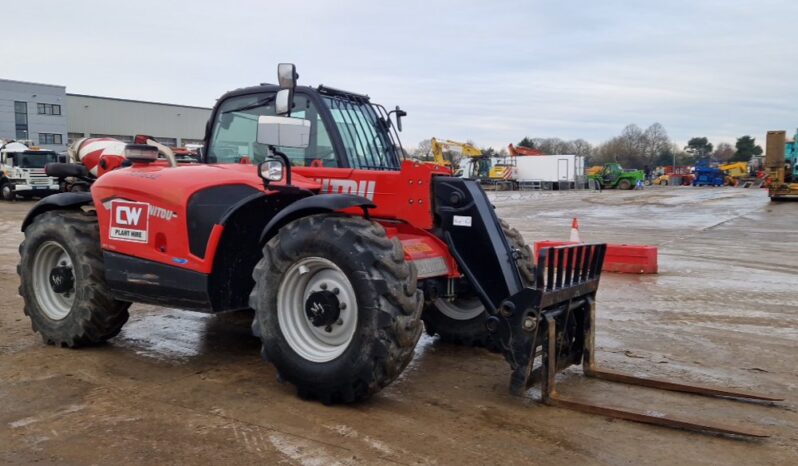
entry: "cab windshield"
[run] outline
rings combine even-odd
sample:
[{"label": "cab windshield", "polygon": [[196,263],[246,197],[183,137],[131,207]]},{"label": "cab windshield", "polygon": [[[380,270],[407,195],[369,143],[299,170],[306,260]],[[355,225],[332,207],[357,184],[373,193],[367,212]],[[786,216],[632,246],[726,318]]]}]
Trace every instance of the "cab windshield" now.
[{"label": "cab windshield", "polygon": [[25,152],[13,154],[13,157],[15,165],[20,168],[44,168],[47,163],[57,162],[57,155],[55,152],[47,151],[27,151]]},{"label": "cab windshield", "polygon": [[[399,169],[400,148],[392,134],[384,109],[364,101],[336,96],[322,96],[322,101],[332,116],[332,122],[323,120],[322,115],[308,96],[298,93],[294,97],[294,104],[291,117],[308,119],[311,123],[309,146],[304,149],[279,147],[290,159],[292,166],[315,166],[336,168],[345,166],[358,169]],[[258,116],[262,115],[275,116],[274,94],[251,94],[231,98],[222,103],[217,113],[208,150],[208,163],[240,163],[245,159],[253,163],[263,162],[268,148],[256,142]],[[336,129],[340,135],[345,154],[338,154],[331,135]],[[346,166],[341,163],[342,159],[347,161]]]},{"label": "cab windshield", "polygon": [[[244,158],[253,163],[261,163],[267,154],[266,146],[256,143],[258,117],[262,115],[275,116],[274,94],[253,94],[228,99],[221,105],[217,114],[208,151],[208,162],[213,163],[241,163]],[[290,158],[292,166],[301,166],[320,165],[326,167],[338,167],[336,154],[330,139],[329,133],[316,108],[308,97],[297,93],[294,98],[294,107],[291,117],[308,119],[311,123],[310,145],[305,149],[289,148],[278,148]]]}]

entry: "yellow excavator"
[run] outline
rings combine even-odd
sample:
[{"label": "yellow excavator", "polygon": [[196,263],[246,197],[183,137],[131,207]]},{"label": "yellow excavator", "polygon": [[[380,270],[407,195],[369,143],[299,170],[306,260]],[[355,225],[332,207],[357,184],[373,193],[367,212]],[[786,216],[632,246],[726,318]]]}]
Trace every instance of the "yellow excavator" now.
[{"label": "yellow excavator", "polygon": [[723,172],[725,179],[725,184],[732,186],[737,185],[738,181],[749,176],[749,168],[747,162],[733,162],[735,163],[722,164],[717,167]]},{"label": "yellow excavator", "polygon": [[[476,179],[495,187],[511,187],[514,182],[515,170],[514,164],[506,164],[502,163],[492,166],[490,158],[485,156],[481,150],[472,144],[449,140],[439,140],[431,137],[431,151],[435,164],[450,168],[456,176],[465,176],[472,179]],[[451,162],[444,158],[443,152],[449,150],[455,151],[470,159],[470,168],[464,173],[459,170],[452,169]]]},{"label": "yellow excavator", "polygon": [[451,162],[444,158],[443,152],[449,150],[453,150],[461,153],[464,157],[477,158],[482,157],[482,151],[473,145],[468,143],[463,143],[450,140],[437,140],[434,136],[431,140],[431,151],[434,159],[434,163],[440,165],[451,168]]},{"label": "yellow excavator", "polygon": [[[451,169],[455,176],[465,176],[472,179],[487,179],[489,174],[490,166],[490,158],[484,157],[481,150],[472,144],[449,140],[439,140],[433,137],[431,140],[431,151],[434,161],[428,163],[433,163]],[[465,173],[459,169],[453,168],[451,162],[445,159],[443,155],[444,151],[452,151],[459,152],[462,156],[470,159],[470,163]]]}]

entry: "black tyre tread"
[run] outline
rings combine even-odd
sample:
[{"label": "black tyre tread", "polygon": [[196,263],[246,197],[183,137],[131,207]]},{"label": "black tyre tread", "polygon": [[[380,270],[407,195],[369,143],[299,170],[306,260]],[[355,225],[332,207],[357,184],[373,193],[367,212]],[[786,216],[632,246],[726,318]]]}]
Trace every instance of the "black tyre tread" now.
[{"label": "black tyre tread", "polygon": [[516,250],[519,255],[516,259],[517,265],[522,278],[525,284],[529,285],[533,284],[535,279],[534,258],[533,252],[530,246],[526,244],[524,239],[520,232],[503,219],[499,219],[502,228],[512,248]]},{"label": "black tyre tread", "polygon": [[[25,231],[25,238],[19,248],[21,260],[17,267],[17,272],[20,277],[21,284],[18,290],[24,301],[24,313],[31,318],[33,331],[40,333],[45,343],[71,348],[98,344],[116,336],[129,318],[128,309],[131,303],[115,300],[106,285],[104,266],[100,244],[99,229],[95,215],[81,211],[70,211],[56,210],[40,214]],[[54,332],[45,328],[38,320],[44,317],[39,310],[35,295],[27,290],[24,271],[25,255],[36,252],[28,249],[30,238],[53,229],[64,231],[71,244],[66,245],[68,249],[72,249],[74,266],[80,266],[84,273],[85,279],[83,283],[76,287],[76,306],[72,310],[68,318],[76,320],[71,332]]]},{"label": "black tyre tread", "polygon": [[[440,312],[435,306],[434,302],[430,301],[425,303],[425,309],[422,315],[426,331],[429,335],[438,335],[442,341],[462,346],[477,347],[484,347],[492,351],[496,349],[485,326],[485,315],[466,321],[458,321],[450,318]],[[498,219],[511,247],[517,252],[516,262],[523,282],[529,285],[534,284],[534,266],[532,249],[526,243],[520,232],[503,219]]]},{"label": "black tyre tread", "polygon": [[[252,272],[255,285],[250,296],[250,307],[256,310],[256,320],[263,343],[261,354],[277,366],[279,379],[294,383],[300,397],[319,400],[326,404],[357,401],[366,399],[386,386],[398,377],[413,357],[413,351],[422,331],[420,317],[423,306],[423,295],[417,288],[417,274],[415,266],[405,261],[402,246],[397,238],[388,238],[381,224],[363,218],[334,214],[319,214],[302,218],[283,227],[263,248],[263,257]],[[294,256],[302,251],[290,251],[286,239],[317,231],[331,232],[334,243],[352,245],[354,253],[370,266],[365,272],[380,296],[379,308],[381,327],[377,332],[374,356],[349,379],[338,379],[335,383],[317,384],[299,380],[280,361],[275,359],[268,342],[277,336],[269,335],[270,329],[263,324],[262,313],[275,312],[263,291],[270,285],[269,281],[282,274],[294,261]]]},{"label": "black tyre tread", "polygon": [[12,201],[14,200],[16,196],[14,192],[12,191],[7,197],[4,191],[5,186],[9,184],[9,183],[10,182],[7,181],[0,183],[0,196],[3,200],[8,201]]}]

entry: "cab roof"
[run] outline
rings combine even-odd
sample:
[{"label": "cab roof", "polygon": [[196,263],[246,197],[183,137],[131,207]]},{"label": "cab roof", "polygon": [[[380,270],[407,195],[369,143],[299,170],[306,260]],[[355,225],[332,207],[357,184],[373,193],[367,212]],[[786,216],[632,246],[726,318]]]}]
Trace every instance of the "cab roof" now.
[{"label": "cab roof", "polygon": [[[302,86],[297,86],[295,90],[310,93],[332,96],[341,97],[350,99],[365,103],[370,102],[370,97],[364,94],[360,94],[330,87],[329,86],[319,85],[318,87]],[[223,100],[232,97],[243,95],[271,92],[276,92],[280,89],[278,85],[267,83],[261,83],[260,85],[240,88],[230,91],[221,96],[218,100]]]}]

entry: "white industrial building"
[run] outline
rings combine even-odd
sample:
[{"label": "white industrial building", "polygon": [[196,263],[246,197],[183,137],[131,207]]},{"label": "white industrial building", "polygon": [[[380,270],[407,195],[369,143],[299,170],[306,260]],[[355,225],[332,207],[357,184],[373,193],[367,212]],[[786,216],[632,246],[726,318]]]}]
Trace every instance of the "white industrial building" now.
[{"label": "white industrial building", "polygon": [[66,93],[65,86],[44,84],[0,79],[0,139],[26,139],[48,150],[63,151],[72,140],[84,137],[113,137],[129,143],[137,133],[151,136],[168,146],[183,146],[190,143],[201,143],[204,136],[205,127],[211,112],[210,108]]},{"label": "white industrial building", "polygon": [[83,137],[112,137],[131,143],[136,134],[149,135],[165,145],[175,147],[191,143],[202,143],[206,124],[211,112],[210,108],[198,107],[75,94],[66,94],[68,116],[68,139],[72,140]]},{"label": "white industrial building", "polygon": [[65,149],[67,141],[68,124],[65,87],[62,86],[0,79],[0,139],[7,140],[29,140],[45,149],[60,151]]}]

